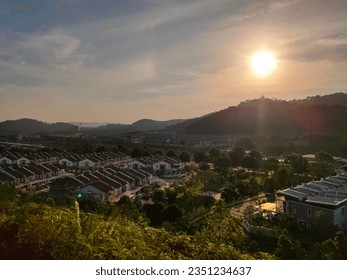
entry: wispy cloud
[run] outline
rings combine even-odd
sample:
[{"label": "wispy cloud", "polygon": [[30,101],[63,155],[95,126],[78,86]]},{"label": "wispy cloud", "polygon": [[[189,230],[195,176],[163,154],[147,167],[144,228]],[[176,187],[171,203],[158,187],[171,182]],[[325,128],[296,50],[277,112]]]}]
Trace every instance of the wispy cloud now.
[{"label": "wispy cloud", "polygon": [[18,43],[17,47],[26,54],[27,58],[33,60],[37,63],[44,64],[48,63],[54,65],[70,65],[82,63],[81,62],[77,52],[80,47],[80,42],[78,39],[63,32],[61,29],[58,28],[42,34],[28,34],[22,35],[22,40]]},{"label": "wispy cloud", "polygon": [[[320,0],[155,0],[104,1],[84,0],[66,1],[70,4],[61,9],[56,2],[43,0],[31,1],[28,11],[16,11],[11,6],[11,1],[0,1],[0,118],[14,117],[20,114],[45,120],[82,119],[105,121],[130,122],[143,117],[151,117],[161,119],[177,117],[194,117],[238,103],[242,100],[266,95],[283,98],[304,96],[311,93],[318,94],[322,92],[347,89],[347,80],[344,74],[347,70],[347,20],[345,16],[347,5],[345,0],[324,1]],[[271,49],[278,59],[278,69],[266,80],[260,80],[253,74],[249,64],[250,55],[263,48]],[[33,99],[45,109],[34,111]]]}]

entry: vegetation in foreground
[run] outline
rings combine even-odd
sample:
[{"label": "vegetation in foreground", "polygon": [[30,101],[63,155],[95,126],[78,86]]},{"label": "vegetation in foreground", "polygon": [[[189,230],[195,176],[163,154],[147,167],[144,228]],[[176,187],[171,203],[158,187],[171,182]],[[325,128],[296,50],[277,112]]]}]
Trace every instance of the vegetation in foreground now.
[{"label": "vegetation in foreground", "polygon": [[267,253],[257,253],[253,248],[238,221],[228,215],[228,210],[222,205],[214,205],[203,226],[192,235],[183,232],[175,232],[162,228],[151,227],[141,210],[130,200],[125,199],[116,205],[100,205],[95,210],[82,211],[74,200],[56,201],[33,194],[23,193],[19,194],[10,186],[2,184],[0,188],[0,259],[7,259],[271,259],[275,257]]}]

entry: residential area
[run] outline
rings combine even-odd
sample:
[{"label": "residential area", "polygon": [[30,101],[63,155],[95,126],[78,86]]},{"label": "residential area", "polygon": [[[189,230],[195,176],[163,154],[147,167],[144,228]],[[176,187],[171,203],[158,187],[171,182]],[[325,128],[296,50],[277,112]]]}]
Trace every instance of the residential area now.
[{"label": "residential area", "polygon": [[[209,238],[216,234],[219,227],[228,222],[228,234],[236,234],[232,229],[236,227],[240,238],[245,235],[265,252],[281,258],[300,258],[301,254],[293,253],[287,255],[288,250],[281,247],[282,242],[302,242],[306,244],[306,259],[317,255],[313,247],[323,240],[328,240],[339,232],[346,232],[347,216],[345,209],[347,204],[347,173],[344,169],[345,159],[322,152],[310,155],[289,154],[281,157],[265,156],[258,150],[247,150],[239,146],[225,149],[195,150],[189,152],[182,150],[172,150],[160,151],[153,148],[150,153],[139,146],[131,150],[99,149],[88,153],[36,147],[7,147],[2,149],[0,160],[0,180],[30,198],[55,204],[63,206],[64,211],[71,208],[71,199],[84,214],[92,213],[99,215],[111,215],[112,211],[120,211],[124,219],[144,219],[150,227],[167,231],[175,235],[183,233],[196,237],[210,225]],[[309,241],[302,238],[309,235],[313,238]],[[243,250],[251,252],[242,245]]]},{"label": "residential area", "polygon": [[159,180],[158,176],[170,178],[180,175],[183,169],[183,165],[177,160],[167,157],[158,155],[134,159],[120,152],[105,152],[86,154],[78,154],[67,151],[56,151],[52,150],[47,152],[37,151],[7,151],[0,156],[0,181],[8,183],[23,191],[28,190],[32,190],[42,192],[48,192],[53,196],[58,196],[70,195],[86,199],[93,199],[104,202],[117,202],[122,196],[126,195],[132,198],[138,194],[142,188],[151,184],[159,181],[163,184],[164,180]]}]

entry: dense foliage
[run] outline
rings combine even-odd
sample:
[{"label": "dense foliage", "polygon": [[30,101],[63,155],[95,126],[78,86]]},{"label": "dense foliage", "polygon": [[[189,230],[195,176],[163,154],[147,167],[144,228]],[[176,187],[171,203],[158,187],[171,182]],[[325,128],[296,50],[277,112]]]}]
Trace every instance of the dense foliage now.
[{"label": "dense foliage", "polygon": [[[146,218],[137,206],[128,199],[116,205],[101,205],[88,212],[82,210],[80,206],[72,200],[60,201],[60,202],[34,194],[17,193],[13,187],[3,184],[0,187],[0,259],[7,259],[235,259],[274,258],[268,253],[254,253],[249,247],[248,237],[244,233],[238,221],[228,215],[228,210],[222,205],[214,206],[206,217],[204,225],[192,235],[188,235],[185,231],[177,232],[149,226]],[[175,212],[174,206],[167,206],[168,211]]]}]

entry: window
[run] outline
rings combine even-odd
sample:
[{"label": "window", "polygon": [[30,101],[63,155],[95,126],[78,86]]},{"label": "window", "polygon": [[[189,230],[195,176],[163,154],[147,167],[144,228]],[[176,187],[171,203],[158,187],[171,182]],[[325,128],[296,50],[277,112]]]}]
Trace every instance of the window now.
[{"label": "window", "polygon": [[303,221],[304,220],[300,220],[299,219],[298,224],[299,229],[306,229],[307,227],[307,222]]},{"label": "window", "polygon": [[292,207],[292,214],[296,214],[296,206],[294,204]]},{"label": "window", "polygon": [[307,209],[307,218],[311,218],[311,209]]},{"label": "window", "polygon": [[321,210],[316,210],[315,213],[315,218],[319,218],[323,215],[323,211]]}]

